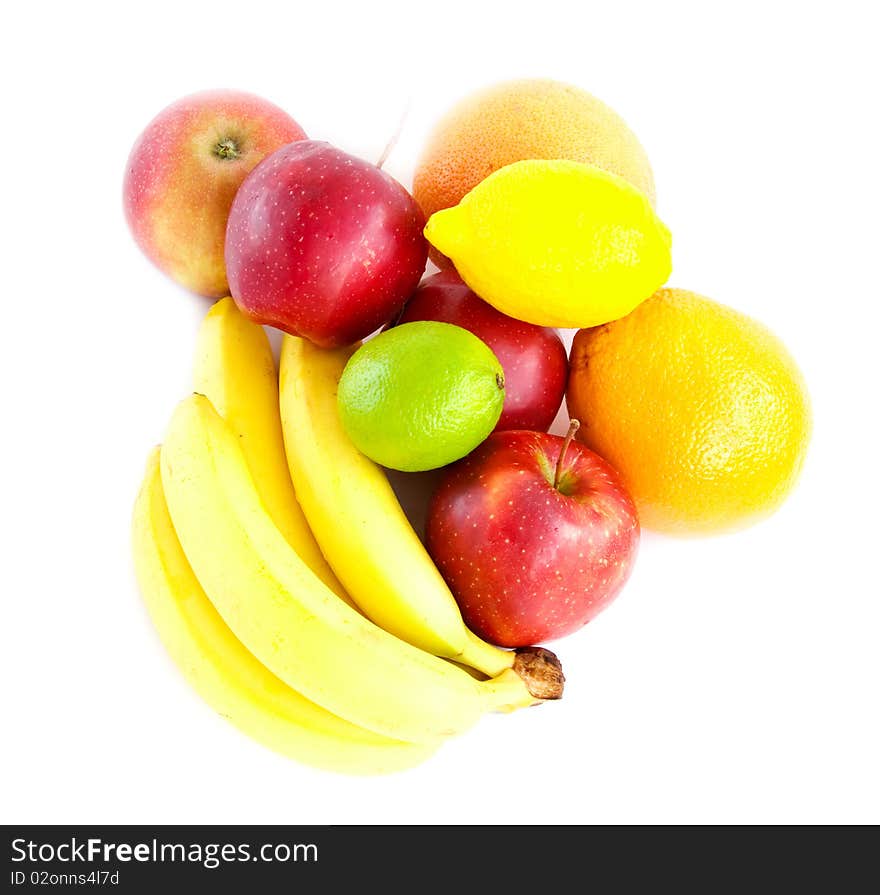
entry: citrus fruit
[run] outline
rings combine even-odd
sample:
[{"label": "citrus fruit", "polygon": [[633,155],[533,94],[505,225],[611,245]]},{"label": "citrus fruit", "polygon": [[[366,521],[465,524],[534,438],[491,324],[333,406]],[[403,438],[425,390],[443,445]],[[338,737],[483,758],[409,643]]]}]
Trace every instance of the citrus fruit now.
[{"label": "citrus fruit", "polygon": [[485,343],[464,328],[447,323],[420,321],[397,326],[364,343],[350,358],[339,381],[338,404],[343,428],[359,450],[377,463],[399,470],[414,471],[437,468],[465,456],[489,435],[501,414],[504,398],[504,382],[501,364]]},{"label": "citrus fruit", "polygon": [[622,320],[578,332],[573,340],[567,401],[570,415],[582,422],[577,437],[616,467],[637,504],[643,526],[677,534],[706,534],[744,527],[776,510],[794,486],[805,457],[811,426],[809,398],[801,374],[784,345],[765,326],[742,314],[699,295],[680,289],[662,289]]},{"label": "citrus fruit", "polygon": [[479,296],[505,314],[540,326],[585,327],[602,324],[627,314],[665,282],[671,271],[671,236],[643,194],[621,178],[591,165],[571,161],[526,160],[507,165],[486,178],[455,206],[432,214],[424,231],[430,243],[452,259],[460,276]]},{"label": "citrus fruit", "polygon": [[[568,84],[546,79],[522,79],[499,83],[466,97],[442,118],[431,133],[416,168],[412,193],[427,217],[437,211],[454,205],[487,176],[505,165],[526,159],[566,159],[595,165],[623,177],[646,195],[653,204],[654,182],[651,167],[644,150],[635,135],[617,113],[590,93]],[[444,258],[431,254],[441,266],[448,266]]]}]

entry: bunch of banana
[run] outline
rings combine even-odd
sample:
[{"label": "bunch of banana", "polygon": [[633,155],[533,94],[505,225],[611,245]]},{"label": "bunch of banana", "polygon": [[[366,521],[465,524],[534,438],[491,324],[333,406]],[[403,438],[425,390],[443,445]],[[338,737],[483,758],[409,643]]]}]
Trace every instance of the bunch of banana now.
[{"label": "bunch of banana", "polygon": [[404,516],[382,471],[355,450],[337,424],[334,393],[347,352],[320,350],[298,339],[286,338],[282,358],[281,395],[269,341],[263,329],[243,319],[230,298],[212,307],[199,334],[194,394],[177,405],[162,447],[152,453],[134,512],[133,541],[136,573],[151,616],[171,656],[204,699],[243,731],[274,750],[311,765],[349,773],[383,773],[407,768],[427,758],[446,738],[467,729],[486,711],[506,711],[561,696],[563,677],[555,655],[539,648],[508,653],[481,641],[465,628],[455,603]]}]

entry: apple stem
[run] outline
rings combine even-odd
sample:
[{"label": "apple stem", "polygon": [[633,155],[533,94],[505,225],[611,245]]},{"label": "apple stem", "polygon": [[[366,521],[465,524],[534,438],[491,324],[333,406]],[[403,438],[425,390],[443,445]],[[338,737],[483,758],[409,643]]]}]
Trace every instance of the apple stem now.
[{"label": "apple stem", "polygon": [[376,163],[376,167],[381,169],[398,142],[411,108],[412,101],[410,98],[407,102],[402,113],[396,130],[385,147]]},{"label": "apple stem", "polygon": [[214,154],[223,159],[234,160],[240,157],[240,150],[236,141],[231,138],[227,138],[217,142],[214,147]]},{"label": "apple stem", "polygon": [[570,424],[559,454],[555,470],[553,486],[558,489],[559,481],[561,476],[564,459],[568,448],[576,432],[580,426],[579,420],[575,419],[571,419]]}]

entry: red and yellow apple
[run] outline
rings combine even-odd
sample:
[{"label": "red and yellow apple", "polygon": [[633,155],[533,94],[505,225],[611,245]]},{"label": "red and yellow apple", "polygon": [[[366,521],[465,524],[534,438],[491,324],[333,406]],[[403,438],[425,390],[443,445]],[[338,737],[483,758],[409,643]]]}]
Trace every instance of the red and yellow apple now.
[{"label": "red and yellow apple", "polygon": [[234,196],[248,173],[268,154],[290,142],[305,138],[305,133],[291,117],[275,105],[253,94],[229,90],[216,90],[189,95],[167,107],[150,122],[132,147],[126,168],[123,188],[125,217],[137,243],[150,260],[180,284],[197,293],[214,298],[229,294],[224,261],[224,243],[228,215]]},{"label": "red and yellow apple", "polygon": [[629,577],[639,543],[639,523],[635,506],[615,471],[607,462],[578,442],[572,441],[574,423],[566,438],[530,431],[493,432],[475,451],[451,467],[430,500],[426,530],[426,546],[455,597],[468,626],[481,637],[501,646],[518,647],[556,639],[580,629],[613,601]]},{"label": "red and yellow apple", "polygon": [[524,322],[507,316],[484,301],[465,284],[455,270],[446,270],[426,278],[407,302],[397,323],[426,320],[450,323],[468,330],[488,345],[500,362],[504,371],[505,395],[503,410],[495,429],[529,429],[545,431],[551,426],[562,401],[568,376],[568,361],[565,346],[556,330]]}]

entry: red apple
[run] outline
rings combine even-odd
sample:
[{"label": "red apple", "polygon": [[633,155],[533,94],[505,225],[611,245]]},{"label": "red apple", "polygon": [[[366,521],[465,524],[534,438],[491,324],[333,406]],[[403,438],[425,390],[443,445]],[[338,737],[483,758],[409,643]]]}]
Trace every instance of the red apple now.
[{"label": "red apple", "polygon": [[610,464],[571,438],[576,427],[574,421],[566,438],[536,432],[512,431],[494,433],[472,453],[451,467],[430,501],[426,532],[427,548],[455,596],[468,626],[481,637],[501,646],[518,647],[555,639],[578,630],[612,602],[628,578],[637,552],[639,529],[636,507]]},{"label": "red apple", "polygon": [[123,187],[125,216],[137,243],[148,258],[177,282],[197,293],[213,298],[229,294],[223,255],[226,226],[232,200],[247,174],[267,155],[285,144],[306,137],[300,126],[281,109],[258,96],[231,90],[215,90],[184,97],[159,113],[137,139],[128,159]]},{"label": "red apple", "polygon": [[427,256],[427,243],[423,236],[424,216],[408,192],[393,178],[378,167],[323,142],[303,141],[278,149],[251,173],[237,194],[230,213],[226,239],[226,262],[232,296],[245,315],[256,322],[272,325],[326,347],[349,344],[370,334],[397,314],[423,274]]},{"label": "red apple", "polygon": [[550,427],[560,406],[565,389],[568,373],[567,353],[558,332],[554,329],[530,324],[507,316],[484,301],[465,284],[454,270],[447,270],[426,278],[408,301],[398,322],[403,323],[419,320],[431,320],[455,324],[472,332],[490,347],[502,365],[505,378],[505,398],[502,414],[494,430],[527,429],[545,431]]}]

